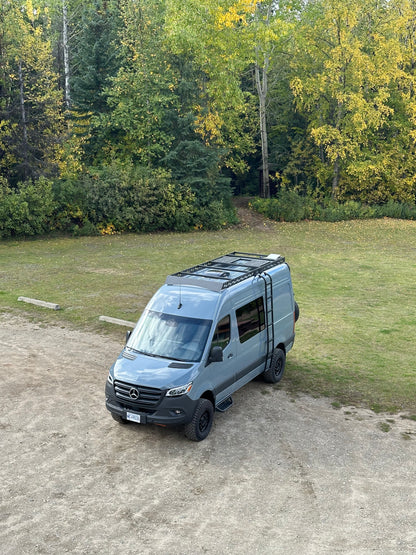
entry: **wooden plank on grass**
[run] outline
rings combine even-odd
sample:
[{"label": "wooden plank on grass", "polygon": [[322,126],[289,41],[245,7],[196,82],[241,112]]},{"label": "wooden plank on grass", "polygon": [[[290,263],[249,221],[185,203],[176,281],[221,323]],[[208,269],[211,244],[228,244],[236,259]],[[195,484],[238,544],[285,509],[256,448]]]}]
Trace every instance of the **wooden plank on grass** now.
[{"label": "wooden plank on grass", "polygon": [[134,322],[129,321],[115,318],[101,315],[103,316],[99,316],[99,320],[119,325],[133,328],[134,327],[136,323]]},{"label": "wooden plank on grass", "polygon": [[55,310],[60,310],[61,308],[58,304],[44,301],[42,300],[34,299],[22,296],[18,297],[18,301],[20,301],[32,304],[46,308],[52,309]]}]

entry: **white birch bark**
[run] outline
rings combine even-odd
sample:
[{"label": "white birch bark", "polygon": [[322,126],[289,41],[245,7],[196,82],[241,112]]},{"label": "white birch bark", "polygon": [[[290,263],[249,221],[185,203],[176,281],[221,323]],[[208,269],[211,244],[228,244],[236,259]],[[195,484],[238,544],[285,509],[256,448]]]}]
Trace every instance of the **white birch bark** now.
[{"label": "white birch bark", "polygon": [[68,20],[67,5],[66,0],[62,0],[62,6],[63,38],[63,47],[64,69],[64,90],[65,104],[68,111],[71,105],[70,80],[69,81],[70,75],[69,50],[68,33]]}]

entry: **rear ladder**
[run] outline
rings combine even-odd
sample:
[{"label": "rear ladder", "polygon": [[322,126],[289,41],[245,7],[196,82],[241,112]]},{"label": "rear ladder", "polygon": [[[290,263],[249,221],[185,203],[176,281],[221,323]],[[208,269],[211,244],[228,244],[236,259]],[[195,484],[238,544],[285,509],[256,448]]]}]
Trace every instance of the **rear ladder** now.
[{"label": "rear ladder", "polygon": [[266,342],[267,346],[266,351],[265,367],[265,371],[269,368],[271,361],[274,349],[274,343],[275,339],[274,334],[274,316],[273,293],[273,288],[272,277],[266,272],[260,275],[263,279],[265,284],[265,315],[266,319],[265,323],[266,331]]}]

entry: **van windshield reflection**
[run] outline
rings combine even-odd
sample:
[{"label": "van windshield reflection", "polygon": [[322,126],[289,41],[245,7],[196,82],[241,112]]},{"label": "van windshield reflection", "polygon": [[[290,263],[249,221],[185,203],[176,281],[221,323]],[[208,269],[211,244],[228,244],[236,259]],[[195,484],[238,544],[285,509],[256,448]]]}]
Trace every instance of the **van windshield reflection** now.
[{"label": "van windshield reflection", "polygon": [[212,322],[211,320],[200,319],[167,314],[148,310],[143,316],[138,325],[130,336],[126,346],[145,355],[153,356],[187,362],[196,362],[201,360],[204,349]]}]

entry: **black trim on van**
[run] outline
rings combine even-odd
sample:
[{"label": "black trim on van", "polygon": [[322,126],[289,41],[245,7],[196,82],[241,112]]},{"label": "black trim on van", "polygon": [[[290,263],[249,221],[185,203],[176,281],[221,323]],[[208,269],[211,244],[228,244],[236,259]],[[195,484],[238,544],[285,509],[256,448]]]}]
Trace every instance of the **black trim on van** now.
[{"label": "black trim on van", "polygon": [[263,356],[253,363],[248,367],[243,370],[241,370],[236,374],[234,382],[235,381],[237,381],[242,378],[256,368],[262,365],[264,365],[265,359],[265,357]]}]

